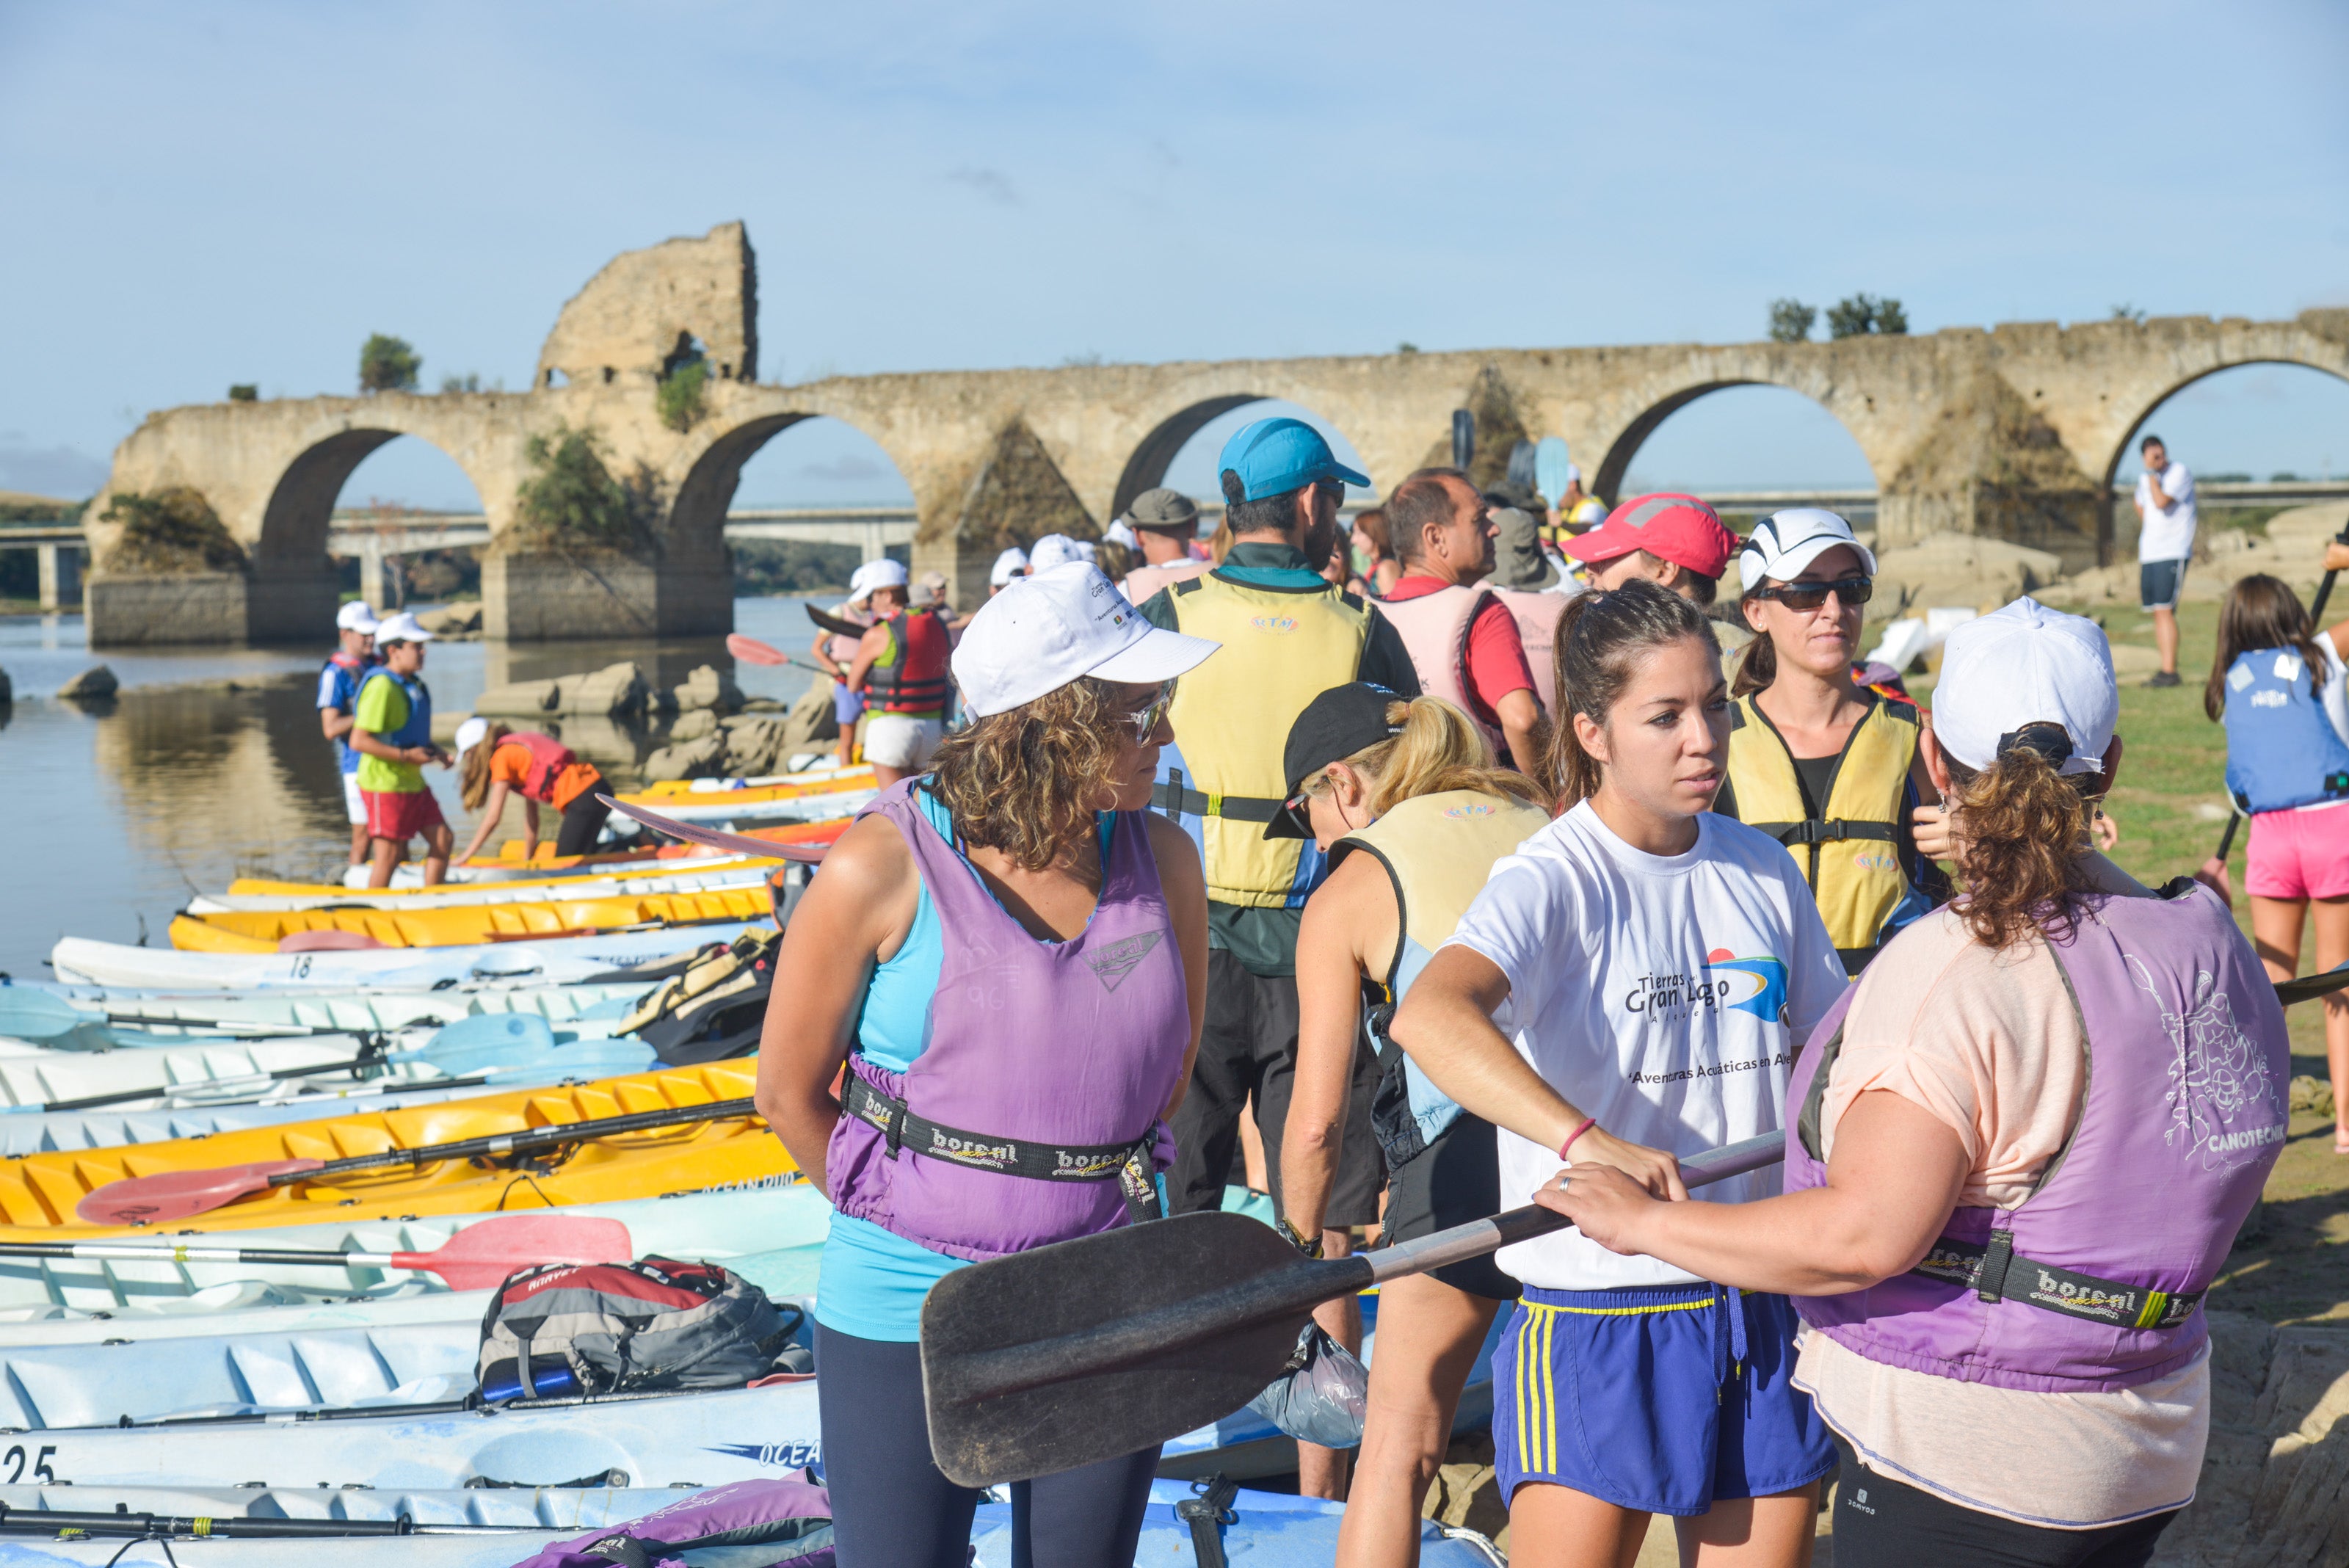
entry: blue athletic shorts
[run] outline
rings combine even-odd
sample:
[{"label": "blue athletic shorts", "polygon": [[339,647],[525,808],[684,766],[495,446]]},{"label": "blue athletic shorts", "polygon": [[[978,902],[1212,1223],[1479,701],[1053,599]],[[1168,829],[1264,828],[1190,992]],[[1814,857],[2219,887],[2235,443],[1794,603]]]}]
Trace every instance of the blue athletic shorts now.
[{"label": "blue athletic shorts", "polygon": [[1833,1471],[1837,1460],[1829,1433],[1806,1396],[1791,1386],[1796,1317],[1786,1297],[1694,1285],[1581,1292],[1526,1288],[1494,1355],[1494,1436],[1504,1499],[1527,1481],[1557,1483],[1629,1510],[1679,1516],[1702,1515],[1715,1500],[1766,1496],[1798,1489]]},{"label": "blue athletic shorts", "polygon": [[2178,602],[2189,565],[2186,559],[2143,561],[2140,566],[2140,599],[2142,609],[2174,608]]},{"label": "blue athletic shorts", "polygon": [[833,694],[835,722],[843,726],[854,724],[864,711],[865,696],[864,692],[851,690],[843,683],[835,686]]}]

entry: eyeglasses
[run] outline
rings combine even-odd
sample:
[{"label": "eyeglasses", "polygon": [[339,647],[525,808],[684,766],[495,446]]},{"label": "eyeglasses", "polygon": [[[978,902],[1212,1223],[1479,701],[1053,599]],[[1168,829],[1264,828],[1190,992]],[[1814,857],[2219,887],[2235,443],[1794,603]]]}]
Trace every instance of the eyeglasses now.
[{"label": "eyeglasses", "polygon": [[1174,682],[1160,683],[1155,697],[1149,705],[1143,709],[1118,715],[1123,722],[1132,727],[1136,745],[1146,745],[1163,720],[1171,704],[1174,689]]},{"label": "eyeglasses", "polygon": [[1310,789],[1300,789],[1297,794],[1283,803],[1281,812],[1304,837],[1310,839],[1316,836],[1309,813]]},{"label": "eyeglasses", "polygon": [[1872,579],[1866,576],[1854,576],[1827,582],[1797,583],[1768,586],[1755,591],[1752,597],[1763,599],[1774,599],[1798,612],[1815,611],[1824,604],[1827,596],[1832,592],[1845,607],[1867,604],[1872,596]]},{"label": "eyeglasses", "polygon": [[1342,505],[1344,500],[1346,486],[1342,481],[1324,478],[1314,482],[1314,488],[1319,493],[1327,496],[1335,504]]}]

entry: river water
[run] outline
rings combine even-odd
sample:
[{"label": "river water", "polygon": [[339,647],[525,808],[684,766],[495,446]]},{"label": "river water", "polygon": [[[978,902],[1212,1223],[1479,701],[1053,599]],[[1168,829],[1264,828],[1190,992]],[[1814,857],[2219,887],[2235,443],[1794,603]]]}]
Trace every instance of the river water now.
[{"label": "river water", "polygon": [[[79,616],[0,618],[0,665],[14,684],[14,707],[0,706],[0,795],[8,815],[0,836],[0,970],[24,979],[47,978],[49,948],[63,935],[162,945],[171,918],[195,890],[220,892],[237,875],[336,880],[347,857],[347,832],[333,746],[321,736],[315,701],[316,673],[328,651],[247,649],[90,652]],[[730,670],[746,695],[790,702],[812,679],[799,668],[736,665],[719,639],[519,645],[433,642],[424,672],[439,714],[465,712],[486,685],[568,674],[634,659],[656,684],[675,685],[702,663]],[[661,730],[573,722],[563,737],[623,785],[636,783],[633,766],[662,742]],[[738,599],[736,628],[803,658],[814,633],[797,597]],[[75,674],[102,661],[122,682],[118,697],[85,705],[54,696]],[[461,845],[472,827],[458,802],[454,772],[426,771]]]}]

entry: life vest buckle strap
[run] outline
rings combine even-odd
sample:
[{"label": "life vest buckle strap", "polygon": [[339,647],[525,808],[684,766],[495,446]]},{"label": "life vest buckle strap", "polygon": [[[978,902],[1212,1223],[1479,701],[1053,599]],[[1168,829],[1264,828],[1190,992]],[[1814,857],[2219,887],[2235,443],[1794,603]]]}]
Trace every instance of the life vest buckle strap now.
[{"label": "life vest buckle strap", "polygon": [[902,1149],[959,1167],[1051,1181],[1120,1181],[1129,1211],[1146,1206],[1153,1210],[1147,1218],[1158,1218],[1154,1161],[1154,1130],[1132,1142],[1095,1146],[1051,1146],[977,1133],[936,1123],[911,1112],[909,1106],[852,1070],[843,1089],[843,1110],[884,1133],[892,1158]]},{"label": "life vest buckle strap", "polygon": [[1269,798],[1199,792],[1184,786],[1178,775],[1154,784],[1150,806],[1168,816],[1186,815],[1263,824],[1272,823],[1286,803]]},{"label": "life vest buckle strap", "polygon": [[1989,1246],[1943,1237],[1937,1240],[1925,1259],[1909,1272],[1972,1290],[1984,1303],[2014,1302],[2076,1318],[2137,1330],[2167,1330],[2186,1323],[2199,1307],[2206,1293],[2171,1293],[2097,1278],[2043,1263],[2013,1251],[2012,1231],[1992,1231]]},{"label": "life vest buckle strap", "polygon": [[1793,846],[1856,840],[1897,841],[1898,828],[1896,824],[1839,819],[1812,819],[1797,822],[1756,822],[1746,825],[1768,835],[1785,846]]}]

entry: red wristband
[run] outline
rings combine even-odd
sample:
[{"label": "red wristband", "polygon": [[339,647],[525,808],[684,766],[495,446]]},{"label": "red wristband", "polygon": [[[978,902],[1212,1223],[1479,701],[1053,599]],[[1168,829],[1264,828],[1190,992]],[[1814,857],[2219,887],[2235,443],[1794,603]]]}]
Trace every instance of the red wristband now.
[{"label": "red wristband", "polygon": [[1575,1129],[1559,1147],[1558,1154],[1561,1160],[1570,1162],[1569,1152],[1574,1142],[1597,1125],[1595,1117],[1588,1117]]}]

